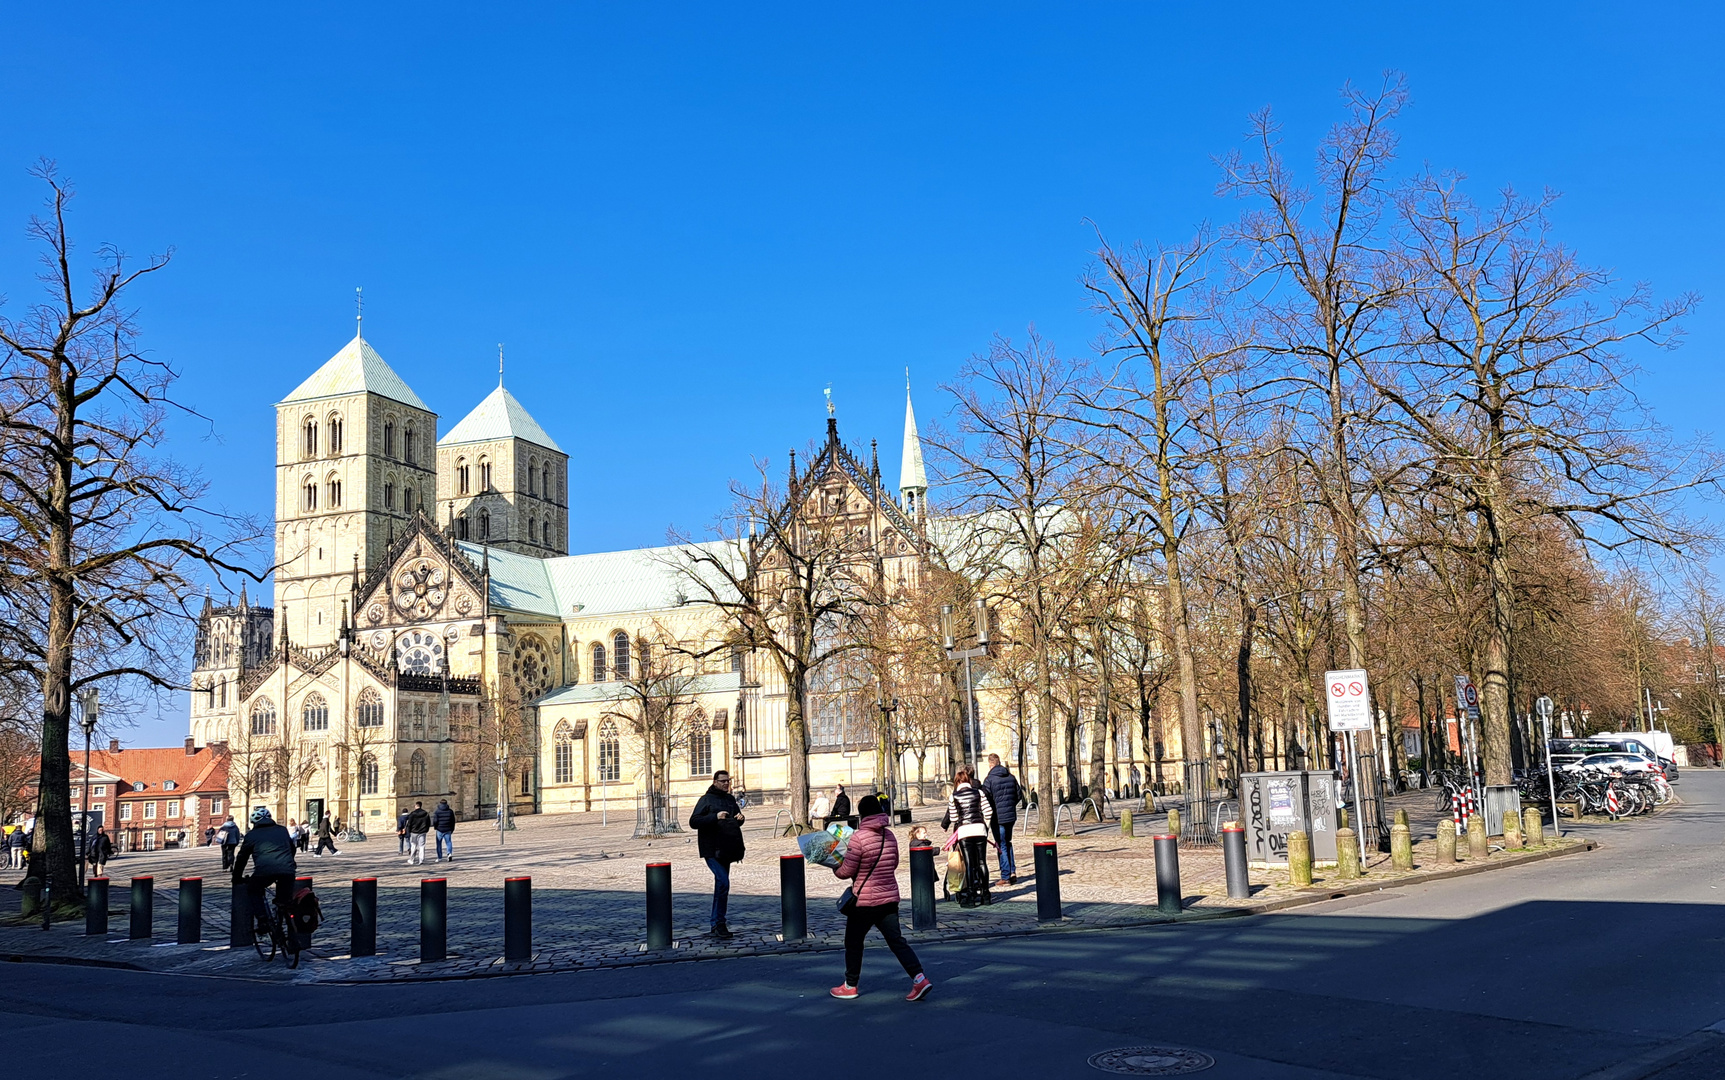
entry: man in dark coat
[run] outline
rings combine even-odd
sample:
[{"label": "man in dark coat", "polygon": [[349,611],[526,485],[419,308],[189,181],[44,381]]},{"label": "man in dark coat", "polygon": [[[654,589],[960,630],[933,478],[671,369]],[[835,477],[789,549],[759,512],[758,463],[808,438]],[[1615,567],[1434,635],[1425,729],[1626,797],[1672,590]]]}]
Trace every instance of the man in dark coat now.
[{"label": "man in dark coat", "polygon": [[446,799],[442,799],[432,812],[431,817],[432,827],[436,834],[436,860],[441,862],[447,853],[448,860],[453,861],[453,834],[456,824],[456,816]]},{"label": "man in dark coat", "polygon": [[[331,854],[340,854],[334,842],[334,835],[337,830],[330,813],[324,813],[317,830],[318,844],[313,857],[321,857],[326,846],[327,846]],[[302,840],[301,850],[304,850],[304,844]]]},{"label": "man in dark coat", "polygon": [[711,934],[722,940],[734,937],[725,922],[730,881],[729,866],[744,858],[744,844],[741,829],[744,819],[736,799],[730,794],[731,778],[727,771],[714,773],[712,785],[696,804],[688,823],[697,833],[699,854],[714,875],[714,891],[711,915]]},{"label": "man in dark coat", "polygon": [[431,815],[424,810],[422,802],[415,802],[415,808],[407,815],[406,826],[409,856],[408,860],[409,864],[422,864],[426,837],[431,828]]},{"label": "man in dark coat", "polygon": [[217,830],[217,839],[221,847],[222,863],[222,870],[232,870],[236,853],[241,843],[241,832],[230,813],[224,822]]},{"label": "man in dark coat", "polygon": [[1001,879],[996,886],[1017,885],[1016,865],[1012,847],[1012,835],[1021,794],[1019,782],[1002,763],[999,755],[991,753],[988,757],[991,768],[982,785],[992,801],[994,810],[994,832],[998,850]]}]

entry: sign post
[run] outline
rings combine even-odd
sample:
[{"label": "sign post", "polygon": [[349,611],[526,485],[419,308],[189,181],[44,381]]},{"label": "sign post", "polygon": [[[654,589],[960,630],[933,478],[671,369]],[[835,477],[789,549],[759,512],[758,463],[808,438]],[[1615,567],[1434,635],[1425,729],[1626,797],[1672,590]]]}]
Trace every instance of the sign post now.
[{"label": "sign post", "polygon": [[1331,732],[1345,733],[1349,767],[1353,782],[1355,814],[1354,826],[1360,851],[1361,868],[1366,864],[1363,812],[1359,775],[1357,746],[1354,732],[1376,730],[1371,714],[1367,672],[1359,668],[1326,672],[1325,678],[1328,727]]},{"label": "sign post", "polygon": [[1468,674],[1459,674],[1454,677],[1458,706],[1465,709],[1467,723],[1463,726],[1465,751],[1468,755],[1470,785],[1473,790],[1477,806],[1484,808],[1484,793],[1479,758],[1479,726],[1480,714],[1478,690]]},{"label": "sign post", "polygon": [[1536,712],[1542,724],[1549,789],[1553,814],[1552,822],[1554,831],[1558,838],[1562,838],[1561,827],[1558,821],[1558,806],[1555,793],[1555,782],[1551,751],[1551,726],[1554,709],[1554,701],[1548,696],[1542,696],[1535,701]]}]

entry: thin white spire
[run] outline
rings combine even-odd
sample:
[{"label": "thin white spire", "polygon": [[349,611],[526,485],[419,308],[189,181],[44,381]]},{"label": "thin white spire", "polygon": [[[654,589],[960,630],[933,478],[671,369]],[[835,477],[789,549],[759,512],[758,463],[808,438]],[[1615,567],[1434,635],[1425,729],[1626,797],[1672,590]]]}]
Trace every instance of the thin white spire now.
[{"label": "thin white spire", "polygon": [[911,398],[909,368],[906,372],[906,406],[903,447],[901,466],[900,491],[907,510],[920,510],[920,503],[928,488],[921,445]]}]

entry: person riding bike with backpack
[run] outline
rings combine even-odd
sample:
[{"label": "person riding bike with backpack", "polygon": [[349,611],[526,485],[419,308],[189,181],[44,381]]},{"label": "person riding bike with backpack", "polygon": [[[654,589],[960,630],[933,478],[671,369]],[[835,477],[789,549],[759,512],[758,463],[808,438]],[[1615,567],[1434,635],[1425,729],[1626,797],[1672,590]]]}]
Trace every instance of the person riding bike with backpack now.
[{"label": "person riding bike with backpack", "polygon": [[[297,869],[294,855],[295,843],[287,828],[275,822],[267,808],[259,805],[250,814],[251,830],[247,832],[234,860],[232,875],[234,884],[245,882],[254,918],[264,910],[261,906],[266,888],[274,884],[277,908],[285,908],[292,902]],[[249,860],[253,866],[253,873],[248,879],[243,875]]]}]

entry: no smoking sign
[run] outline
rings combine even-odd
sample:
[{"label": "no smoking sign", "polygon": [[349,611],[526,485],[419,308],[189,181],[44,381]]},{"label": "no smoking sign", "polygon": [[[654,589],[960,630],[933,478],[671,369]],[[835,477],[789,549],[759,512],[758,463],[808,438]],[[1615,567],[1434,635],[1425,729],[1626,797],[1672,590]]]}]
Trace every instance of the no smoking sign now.
[{"label": "no smoking sign", "polygon": [[1329,730],[1338,732],[1369,730],[1373,728],[1369,697],[1369,686],[1366,671],[1358,669],[1325,672],[1325,681],[1328,692],[1326,696]]}]

